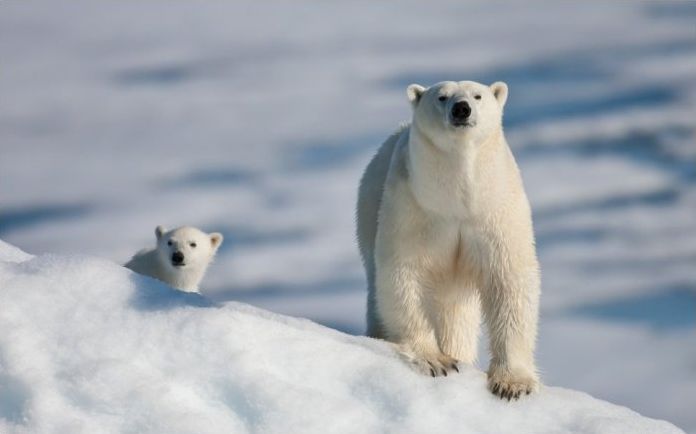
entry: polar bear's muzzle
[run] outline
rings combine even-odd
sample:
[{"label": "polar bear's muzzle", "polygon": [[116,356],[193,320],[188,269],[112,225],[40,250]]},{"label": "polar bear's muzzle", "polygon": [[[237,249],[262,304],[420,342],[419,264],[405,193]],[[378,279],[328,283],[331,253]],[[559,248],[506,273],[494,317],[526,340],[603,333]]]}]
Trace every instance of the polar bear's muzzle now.
[{"label": "polar bear's muzzle", "polygon": [[171,259],[172,264],[176,267],[181,267],[185,265],[184,260],[184,255],[181,251],[176,251],[172,254]]},{"label": "polar bear's muzzle", "polygon": [[453,126],[458,127],[470,127],[475,125],[471,118],[472,111],[471,107],[467,101],[459,101],[452,105],[450,112],[450,121]]}]

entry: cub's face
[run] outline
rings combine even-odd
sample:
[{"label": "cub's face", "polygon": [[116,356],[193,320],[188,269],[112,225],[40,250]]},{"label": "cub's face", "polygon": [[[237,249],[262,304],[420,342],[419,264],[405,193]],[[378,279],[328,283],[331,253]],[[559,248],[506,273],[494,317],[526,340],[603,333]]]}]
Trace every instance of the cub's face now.
[{"label": "cub's face", "polygon": [[193,227],[182,227],[168,231],[161,226],[156,227],[157,245],[157,250],[160,261],[167,267],[177,270],[198,269],[206,267],[221,244],[223,238],[221,234],[217,233],[207,234]]},{"label": "cub's face", "polygon": [[503,108],[506,101],[508,92],[507,85],[501,81],[488,86],[472,81],[462,81],[458,82],[446,81],[434,85],[428,88],[415,84],[408,86],[407,95],[414,109],[413,124],[436,146],[447,149],[460,145],[464,142],[475,143],[480,143],[501,127]]}]

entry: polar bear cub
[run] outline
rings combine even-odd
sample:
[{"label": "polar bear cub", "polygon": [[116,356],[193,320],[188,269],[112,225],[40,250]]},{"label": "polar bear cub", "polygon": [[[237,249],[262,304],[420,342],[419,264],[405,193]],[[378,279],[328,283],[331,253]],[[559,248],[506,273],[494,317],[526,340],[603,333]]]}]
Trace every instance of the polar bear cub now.
[{"label": "polar bear cub", "polygon": [[156,247],[140,251],[125,264],[126,267],[138,273],[156,278],[175,288],[188,292],[199,292],[198,286],[204,276],[206,270],[223,241],[223,236],[219,233],[208,234],[196,228],[186,226],[167,231],[163,226],[158,226],[155,231],[157,242]]},{"label": "polar bear cub", "polygon": [[481,309],[489,330],[491,358],[487,384],[494,394],[509,399],[533,392],[539,387],[534,358],[540,290],[540,273],[536,254],[530,208],[517,165],[503,134],[502,116],[508,93],[507,85],[499,81],[489,86],[470,81],[447,81],[426,88],[419,85],[408,86],[407,95],[413,109],[412,123],[402,127],[384,142],[366,169],[360,184],[357,208],[357,234],[368,283],[368,335],[394,342],[410,362],[426,374],[444,375],[457,369],[457,362],[475,363]]}]

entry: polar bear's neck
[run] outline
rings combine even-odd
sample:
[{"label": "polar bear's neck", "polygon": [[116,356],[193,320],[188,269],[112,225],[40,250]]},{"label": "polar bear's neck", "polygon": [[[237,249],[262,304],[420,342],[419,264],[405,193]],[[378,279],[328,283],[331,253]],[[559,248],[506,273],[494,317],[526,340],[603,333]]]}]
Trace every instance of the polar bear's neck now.
[{"label": "polar bear's neck", "polygon": [[176,288],[188,292],[199,292],[198,286],[206,270],[206,267],[200,268],[186,268],[179,270],[174,270],[160,262],[159,266],[160,270],[161,279]]},{"label": "polar bear's neck", "polygon": [[502,130],[497,131],[481,143],[459,143],[449,152],[438,147],[412,123],[409,133],[408,152],[409,183],[417,202],[424,208],[445,217],[462,218],[471,217],[481,211],[482,192],[486,192],[485,183],[490,177],[491,172],[496,172],[499,165],[501,152],[504,148],[505,143]]}]

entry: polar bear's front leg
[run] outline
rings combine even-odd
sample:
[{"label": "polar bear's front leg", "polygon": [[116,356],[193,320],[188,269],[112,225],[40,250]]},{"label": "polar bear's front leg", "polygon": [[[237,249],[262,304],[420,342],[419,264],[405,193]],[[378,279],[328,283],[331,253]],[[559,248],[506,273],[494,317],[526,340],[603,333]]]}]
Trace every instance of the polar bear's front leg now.
[{"label": "polar bear's front leg", "polygon": [[432,315],[435,319],[436,333],[440,347],[444,353],[454,357],[462,363],[472,366],[477,360],[478,339],[480,324],[480,301],[477,288],[469,286],[451,288],[442,296],[438,297],[438,304]]},{"label": "polar bear's front leg", "polygon": [[529,394],[537,390],[539,382],[534,360],[534,353],[537,329],[539,293],[539,275],[535,259],[525,264],[517,264],[509,257],[499,258],[501,269],[492,271],[490,283],[482,293],[482,300],[490,337],[491,360],[488,372],[488,386],[491,391],[502,398],[516,399],[525,394]]},{"label": "polar bear's front leg", "polygon": [[449,372],[458,371],[457,360],[443,353],[438,345],[434,328],[427,312],[427,290],[419,283],[415,271],[419,268],[408,264],[402,263],[393,265],[383,264],[377,271],[377,308],[384,330],[386,339],[396,344],[397,350],[406,361],[419,371],[427,375],[436,376],[447,376]]}]

